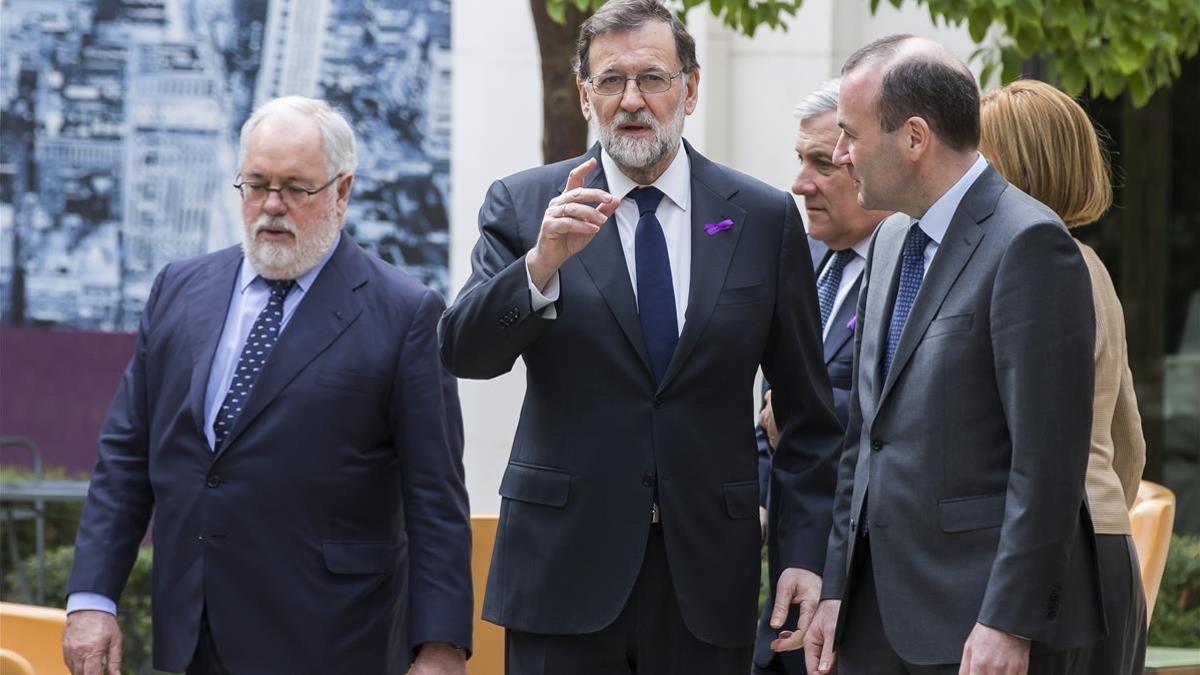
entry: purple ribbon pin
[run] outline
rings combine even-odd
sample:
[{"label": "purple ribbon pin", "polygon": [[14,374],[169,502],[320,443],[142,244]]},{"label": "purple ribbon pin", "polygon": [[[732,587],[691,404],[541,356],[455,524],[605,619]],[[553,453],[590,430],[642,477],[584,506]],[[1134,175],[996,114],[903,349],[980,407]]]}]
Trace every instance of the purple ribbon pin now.
[{"label": "purple ribbon pin", "polygon": [[705,224],[704,227],[709,236],[713,236],[719,232],[731,229],[734,223],[731,219],[727,219],[714,223]]},{"label": "purple ribbon pin", "polygon": [[846,325],[846,328],[852,331],[856,330],[857,320],[857,316],[855,313],[849,320]]}]

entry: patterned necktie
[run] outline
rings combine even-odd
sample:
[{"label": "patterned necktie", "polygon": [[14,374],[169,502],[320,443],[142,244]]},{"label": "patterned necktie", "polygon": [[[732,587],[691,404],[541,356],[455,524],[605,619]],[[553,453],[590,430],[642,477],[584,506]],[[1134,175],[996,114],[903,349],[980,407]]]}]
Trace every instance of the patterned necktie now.
[{"label": "patterned necktie", "polygon": [[639,317],[656,384],[660,383],[678,342],[678,326],[673,285],[665,237],[655,212],[664,194],[656,188],[647,186],[630,192],[639,207],[639,218],[635,233],[635,261]]},{"label": "patterned necktie", "polygon": [[924,274],[924,251],[931,239],[919,226],[919,222],[914,222],[907,235],[903,249],[900,279],[887,336],[887,347],[881,376],[886,380],[911,309],[920,289]]},{"label": "patterned necktie", "polygon": [[818,295],[822,330],[827,324],[832,312],[845,267],[856,255],[853,249],[847,248],[834,253],[818,283]]},{"label": "patterned necktie", "polygon": [[262,367],[278,339],[286,296],[294,285],[294,280],[264,280],[270,288],[270,296],[266,305],[256,318],[237,363],[234,376],[213,425],[215,440],[214,451],[219,450],[233,427],[247,400]]}]

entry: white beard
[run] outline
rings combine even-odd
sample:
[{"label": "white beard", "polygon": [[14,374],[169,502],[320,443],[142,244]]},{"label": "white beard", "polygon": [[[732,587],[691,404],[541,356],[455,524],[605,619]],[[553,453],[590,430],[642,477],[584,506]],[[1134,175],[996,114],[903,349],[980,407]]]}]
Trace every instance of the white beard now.
[{"label": "white beard", "polygon": [[[314,222],[311,232],[303,234],[285,217],[272,217],[265,213],[252,223],[243,228],[243,251],[259,275],[268,280],[295,279],[314,268],[323,258],[336,241],[340,231],[335,202],[331,202],[331,207],[324,217]],[[284,229],[293,235],[294,241],[290,243],[259,240],[257,234],[269,226],[274,229]]]},{"label": "white beard", "polygon": [[[636,171],[645,170],[656,166],[666,158],[671,157],[680,145],[685,118],[685,98],[681,97],[679,105],[673,117],[664,129],[646,108],[633,114],[620,109],[607,126],[601,126],[594,114],[589,123],[594,134],[599,137],[602,146],[620,167]],[[619,126],[632,123],[647,126],[653,133],[653,139],[639,139],[619,133]]]}]

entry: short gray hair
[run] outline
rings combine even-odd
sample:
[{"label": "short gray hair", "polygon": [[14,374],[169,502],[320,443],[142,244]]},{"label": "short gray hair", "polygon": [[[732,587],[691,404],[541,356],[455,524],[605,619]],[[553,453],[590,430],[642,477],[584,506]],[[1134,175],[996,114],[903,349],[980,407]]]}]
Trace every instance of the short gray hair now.
[{"label": "short gray hair", "polygon": [[327,177],[331,179],[336,175],[353,173],[357,165],[357,154],[355,134],[345,117],[324,100],[297,96],[287,96],[270,100],[254,110],[241,128],[238,158],[239,169],[246,160],[246,145],[251,134],[264,119],[283,110],[290,110],[312,117],[320,130]]},{"label": "short gray hair", "polygon": [[841,77],[824,82],[802,99],[795,109],[794,115],[798,120],[805,121],[836,110],[838,103],[839,90]]},{"label": "short gray hair", "polygon": [[578,78],[585,81],[590,75],[589,50],[593,39],[602,34],[634,31],[651,21],[660,21],[668,24],[671,28],[682,72],[686,74],[698,69],[694,39],[673,12],[657,0],[609,0],[582,24],[577,41],[577,52],[573,65]]}]

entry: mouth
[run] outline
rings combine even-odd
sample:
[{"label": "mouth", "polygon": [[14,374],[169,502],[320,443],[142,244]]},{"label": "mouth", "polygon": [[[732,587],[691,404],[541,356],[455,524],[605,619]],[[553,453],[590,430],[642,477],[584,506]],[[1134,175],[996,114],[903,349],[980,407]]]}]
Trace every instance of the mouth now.
[{"label": "mouth", "polygon": [[627,124],[618,125],[618,131],[624,134],[638,136],[652,134],[652,129],[647,125],[632,123]]},{"label": "mouth", "polygon": [[256,238],[268,241],[284,241],[295,238],[295,233],[283,225],[267,224],[256,229],[255,234]]}]

